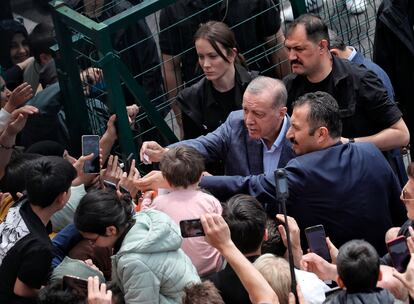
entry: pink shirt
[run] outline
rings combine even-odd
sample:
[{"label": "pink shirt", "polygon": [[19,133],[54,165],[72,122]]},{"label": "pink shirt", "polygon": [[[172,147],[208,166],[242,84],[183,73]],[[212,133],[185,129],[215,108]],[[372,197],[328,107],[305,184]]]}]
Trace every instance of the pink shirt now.
[{"label": "pink shirt", "polygon": [[[143,204],[142,209],[153,208],[163,212],[170,216],[178,226],[181,220],[198,219],[202,215],[206,213],[213,213],[222,214],[222,207],[219,201],[213,196],[198,190],[190,189],[175,190],[167,194],[157,196],[151,205]],[[220,253],[215,248],[211,246],[205,241],[204,236],[199,237],[184,238],[181,247],[185,253],[189,256],[192,262],[195,266],[200,276],[221,270],[222,262]]]}]

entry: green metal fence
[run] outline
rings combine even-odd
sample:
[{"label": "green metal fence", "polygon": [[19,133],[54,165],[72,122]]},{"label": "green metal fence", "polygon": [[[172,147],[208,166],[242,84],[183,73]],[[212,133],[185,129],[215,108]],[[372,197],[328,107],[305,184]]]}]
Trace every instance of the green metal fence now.
[{"label": "green metal fence", "polygon": [[[56,0],[51,2],[54,8],[53,15],[59,49],[57,62],[60,85],[65,98],[64,107],[70,132],[72,150],[80,151],[80,135],[91,133],[100,134],[108,112],[118,114],[117,127],[121,154],[128,155],[132,152],[136,159],[140,141],[154,138],[165,143],[177,141],[180,135],[176,122],[179,118],[176,112],[170,110],[174,103],[174,97],[178,91],[202,76],[198,76],[182,81],[182,75],[175,74],[175,86],[167,86],[163,78],[168,63],[177,64],[177,58],[183,59],[186,54],[195,54],[193,43],[179,53],[164,57],[159,47],[160,37],[165,37],[175,27],[203,22],[212,16],[217,20],[224,20],[237,9],[231,0],[203,0],[206,4],[204,8],[181,17],[174,23],[163,27],[161,11],[170,5],[174,5],[175,0],[132,0],[128,2],[121,0],[84,0],[82,5],[70,6],[71,0]],[[282,28],[295,17],[312,7],[314,13],[319,14],[344,40],[347,44],[355,46],[367,56],[371,55],[373,36],[375,25],[375,14],[379,0],[367,0],[367,10],[359,15],[351,15],[346,9],[345,0],[323,0],[312,6],[312,0],[280,0],[267,8],[236,23],[230,25],[235,32],[253,20],[276,9],[280,12],[283,21]],[[253,65],[283,48],[283,40],[274,33],[272,39],[260,43],[242,52],[249,64]],[[138,127],[138,131],[131,130],[125,108],[135,102],[141,109],[135,123]],[[103,78],[97,83],[87,75],[90,67],[95,67],[103,70]],[[286,62],[279,61],[259,71],[266,72],[275,70]],[[220,11],[223,15],[213,15]],[[182,37],[169,37],[178,40]]]}]

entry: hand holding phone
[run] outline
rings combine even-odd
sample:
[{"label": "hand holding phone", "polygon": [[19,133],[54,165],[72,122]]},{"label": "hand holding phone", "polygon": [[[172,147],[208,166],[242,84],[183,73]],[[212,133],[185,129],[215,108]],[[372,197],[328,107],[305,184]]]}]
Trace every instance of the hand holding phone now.
[{"label": "hand holding phone", "polygon": [[91,160],[85,161],[84,166],[84,172],[87,173],[99,173],[100,171],[100,166],[99,153],[100,155],[99,146],[99,136],[97,135],[83,135],[82,138],[82,155],[86,156],[92,153],[93,153],[93,157]]},{"label": "hand holding phone", "polygon": [[403,273],[406,269],[411,257],[405,236],[402,235],[388,242],[387,243],[388,252],[389,252],[391,259],[395,269],[399,272]]},{"label": "hand holding phone", "polygon": [[183,238],[196,237],[203,236],[205,235],[203,227],[201,223],[200,219],[192,219],[188,220],[184,220],[180,221],[180,224],[181,234]]},{"label": "hand holding phone", "polygon": [[305,229],[305,233],[310,251],[320,256],[330,263],[332,262],[332,260],[330,254],[329,249],[326,242],[326,236],[323,225],[318,225],[310,227],[309,227]]}]

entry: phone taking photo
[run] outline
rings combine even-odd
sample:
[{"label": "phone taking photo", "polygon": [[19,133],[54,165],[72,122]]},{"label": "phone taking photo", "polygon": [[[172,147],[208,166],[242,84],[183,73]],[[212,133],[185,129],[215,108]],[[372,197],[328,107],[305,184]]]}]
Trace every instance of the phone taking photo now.
[{"label": "phone taking photo", "polygon": [[332,262],[328,247],[326,243],[326,236],[325,231],[323,225],[315,225],[317,226],[312,226],[305,229],[305,233],[308,244],[310,251],[320,256],[330,263]]},{"label": "phone taking photo", "polygon": [[82,297],[87,297],[88,291],[88,280],[84,279],[74,276],[68,275],[64,275],[62,281],[62,290],[68,290]]},{"label": "phone taking photo", "polygon": [[387,243],[387,248],[391,258],[393,264],[395,269],[401,273],[405,272],[406,269],[411,257],[407,244],[405,236],[402,235],[388,242]]},{"label": "phone taking photo", "polygon": [[203,236],[205,235],[200,219],[192,219],[188,220],[184,220],[180,221],[180,224],[181,234],[183,238],[196,237]]},{"label": "phone taking photo", "polygon": [[84,166],[84,172],[87,173],[100,173],[99,148],[99,136],[97,135],[83,135],[82,138],[82,155],[86,156],[92,153],[93,153],[93,157],[91,160],[85,161]]}]

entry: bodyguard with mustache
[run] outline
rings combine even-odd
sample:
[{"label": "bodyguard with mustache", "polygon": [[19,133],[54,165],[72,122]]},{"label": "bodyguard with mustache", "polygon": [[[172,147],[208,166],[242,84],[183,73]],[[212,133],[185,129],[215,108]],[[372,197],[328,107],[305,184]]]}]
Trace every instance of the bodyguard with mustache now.
[{"label": "bodyguard with mustache", "polygon": [[407,145],[409,141],[409,131],[396,104],[390,99],[384,86],[374,73],[361,66],[331,55],[329,45],[329,38],[327,25],[318,17],[310,14],[305,14],[296,19],[289,27],[285,42],[285,46],[288,52],[293,74],[287,76],[284,80],[288,93],[288,107],[290,113],[292,103],[305,93],[319,91],[329,92],[338,102],[343,126],[342,139],[344,143],[356,141],[373,142],[382,152]]}]

